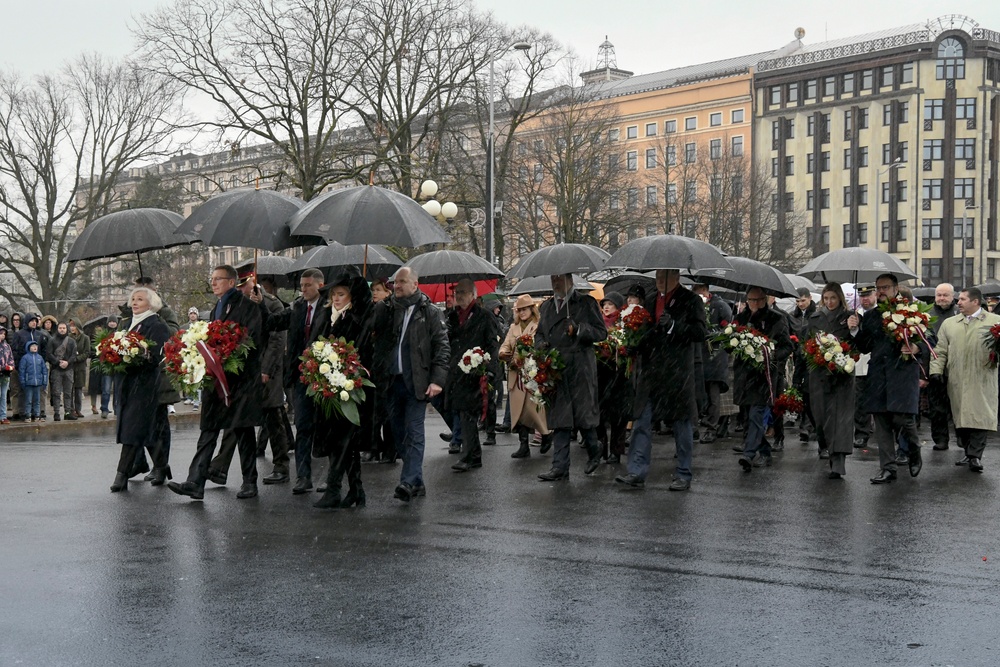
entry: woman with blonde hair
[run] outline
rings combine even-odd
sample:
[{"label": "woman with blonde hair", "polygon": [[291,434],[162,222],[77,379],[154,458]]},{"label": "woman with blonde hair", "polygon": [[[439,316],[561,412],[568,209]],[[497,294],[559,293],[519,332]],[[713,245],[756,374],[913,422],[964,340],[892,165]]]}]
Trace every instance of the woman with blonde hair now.
[{"label": "woman with blonde hair", "polygon": [[[551,443],[544,408],[536,404],[529,396],[520,383],[517,370],[511,366],[507,376],[512,429],[519,434],[520,448],[510,456],[514,458],[524,458],[530,456],[529,442],[532,432],[536,430],[543,434],[542,453],[546,452]],[[510,364],[514,356],[518,339],[526,335],[534,336],[537,329],[539,318],[539,311],[530,295],[521,295],[514,304],[514,319],[499,350],[500,359]]]}]

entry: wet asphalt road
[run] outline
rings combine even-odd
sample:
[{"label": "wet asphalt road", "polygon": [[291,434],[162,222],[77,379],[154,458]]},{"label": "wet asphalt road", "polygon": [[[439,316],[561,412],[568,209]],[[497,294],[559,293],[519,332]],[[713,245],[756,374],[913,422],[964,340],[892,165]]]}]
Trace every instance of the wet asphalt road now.
[{"label": "wet asphalt road", "polygon": [[[926,452],[923,473],[882,488],[867,482],[877,470],[877,452],[862,452],[848,460],[848,479],[832,482],[811,447],[791,443],[772,468],[741,473],[728,441],[696,446],[695,481],[689,493],[668,493],[673,442],[660,437],[647,489],[628,492],[612,482],[617,469],[605,465],[590,479],[581,474],[585,456],[574,443],[571,481],[540,484],[534,475],[548,469],[549,456],[512,461],[513,435],[486,451],[484,469],[456,475],[437,435],[441,421],[428,417],[427,497],[405,505],[391,498],[399,467],[372,464],[363,466],[369,506],[363,510],[319,511],[309,506],[319,495],[292,496],[290,485],[263,487],[257,499],[238,501],[238,483],[208,489],[202,503],[138,482],[121,494],[108,493],[118,455],[109,427],[32,433],[25,429],[0,432],[0,665],[208,664],[221,665],[1000,665],[997,615],[1000,499],[1000,465],[991,439],[982,476],[954,466],[957,451]],[[198,432],[187,423],[176,427],[172,459],[175,477],[183,477]]]}]

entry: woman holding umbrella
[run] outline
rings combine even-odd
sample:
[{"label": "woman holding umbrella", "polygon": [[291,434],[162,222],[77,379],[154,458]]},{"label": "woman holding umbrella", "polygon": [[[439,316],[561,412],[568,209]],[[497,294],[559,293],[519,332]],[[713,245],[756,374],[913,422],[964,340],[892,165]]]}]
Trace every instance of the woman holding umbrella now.
[{"label": "woman holding umbrella", "polygon": [[[829,451],[830,479],[840,479],[846,472],[845,466],[846,456],[853,452],[854,422],[850,419],[845,419],[845,415],[853,414],[855,400],[854,373],[832,373],[822,368],[809,369],[808,380],[811,406],[820,442],[825,443]],[[822,307],[816,309],[808,318],[806,326],[807,337],[812,338],[824,333],[834,335],[841,341],[851,341],[848,319],[853,313],[846,306],[846,301],[841,285],[832,282],[825,285],[822,292]]]},{"label": "woman holding umbrella", "polygon": [[511,413],[512,430],[518,433],[520,447],[510,458],[525,458],[530,456],[529,440],[535,429],[543,435],[543,448],[547,449],[550,438],[546,423],[545,409],[532,401],[519,381],[518,372],[510,363],[513,359],[517,341],[521,336],[534,336],[539,321],[539,311],[531,296],[524,294],[519,296],[514,306],[514,321],[509,328],[499,351],[499,358],[508,363],[508,401]]},{"label": "woman holding umbrella", "polygon": [[[352,506],[365,507],[366,499],[361,478],[360,447],[363,443],[364,429],[351,423],[336,412],[327,419],[319,409],[316,414],[315,441],[319,448],[328,450],[330,465],[324,494],[313,506],[319,508],[348,508]],[[331,317],[320,323],[320,336],[330,339],[342,338],[349,343],[353,343],[360,355],[362,366],[371,369],[372,351],[372,326],[373,304],[371,291],[367,281],[351,266],[335,278],[329,287],[327,303]],[[370,424],[372,420],[372,392],[366,390],[366,400],[359,405],[361,424]],[[346,471],[349,488],[347,496],[341,497],[342,480]]]}]

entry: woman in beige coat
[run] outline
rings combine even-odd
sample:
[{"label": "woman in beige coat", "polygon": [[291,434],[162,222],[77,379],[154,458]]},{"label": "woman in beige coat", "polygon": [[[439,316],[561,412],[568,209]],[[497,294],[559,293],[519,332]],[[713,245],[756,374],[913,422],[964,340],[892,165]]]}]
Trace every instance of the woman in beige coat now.
[{"label": "woman in beige coat", "polygon": [[[520,448],[510,456],[514,458],[524,458],[530,456],[529,441],[532,432],[536,430],[542,434],[542,454],[546,451],[551,444],[546,422],[545,410],[532,401],[521,385],[516,369],[511,368],[508,372],[508,387],[512,429],[519,434]],[[514,304],[514,319],[499,350],[500,359],[509,363],[513,358],[517,341],[521,336],[528,335],[534,336],[539,320],[538,309],[530,295],[521,295]]]}]

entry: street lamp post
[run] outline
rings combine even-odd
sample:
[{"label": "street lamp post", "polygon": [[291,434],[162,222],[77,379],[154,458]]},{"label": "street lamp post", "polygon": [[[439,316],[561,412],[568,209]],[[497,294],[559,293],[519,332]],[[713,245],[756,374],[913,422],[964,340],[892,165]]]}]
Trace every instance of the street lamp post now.
[{"label": "street lamp post", "polygon": [[453,220],[457,216],[458,210],[457,205],[450,201],[440,202],[435,198],[438,193],[438,186],[436,182],[432,180],[426,180],[421,184],[418,198],[426,198],[427,200],[422,206],[429,214],[442,222]]},{"label": "street lamp post", "polygon": [[511,48],[520,51],[525,52],[531,48],[529,42],[519,41],[505,47],[491,56],[489,75],[488,98],[488,116],[487,158],[486,163],[487,190],[485,236],[485,253],[487,261],[495,264],[494,249],[494,226],[495,222],[494,183],[494,84],[496,57],[504,53]]}]

